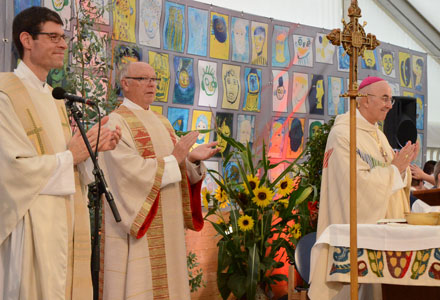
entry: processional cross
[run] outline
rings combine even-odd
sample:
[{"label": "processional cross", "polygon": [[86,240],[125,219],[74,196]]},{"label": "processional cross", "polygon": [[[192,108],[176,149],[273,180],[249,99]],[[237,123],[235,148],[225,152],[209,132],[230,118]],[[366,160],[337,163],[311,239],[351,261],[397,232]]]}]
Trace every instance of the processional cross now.
[{"label": "processional cross", "polygon": [[358,300],[358,274],[357,251],[357,216],[356,157],[356,97],[366,96],[358,93],[357,73],[358,57],[363,54],[366,49],[371,50],[375,49],[380,43],[376,39],[375,35],[365,33],[364,28],[366,22],[362,25],[358,24],[358,20],[361,16],[361,10],[358,6],[357,0],[352,0],[348,12],[351,21],[347,24],[343,18],[342,21],[344,27],[342,33],[340,29],[333,29],[326,37],[336,46],[342,45],[345,51],[350,57],[349,80],[349,87],[348,92],[340,96],[350,98],[350,264],[351,300]]}]

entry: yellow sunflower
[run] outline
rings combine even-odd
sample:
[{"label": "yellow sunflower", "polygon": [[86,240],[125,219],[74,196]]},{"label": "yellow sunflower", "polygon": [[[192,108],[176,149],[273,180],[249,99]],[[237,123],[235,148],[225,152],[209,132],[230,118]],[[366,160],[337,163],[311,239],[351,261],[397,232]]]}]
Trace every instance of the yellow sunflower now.
[{"label": "yellow sunflower", "polygon": [[[247,181],[248,181],[251,188],[251,190],[255,190],[256,186],[257,188],[259,184],[259,178],[253,175],[247,175]],[[250,192],[245,182],[243,182],[243,184],[245,192],[249,194]]]},{"label": "yellow sunflower", "polygon": [[215,198],[220,202],[222,203],[226,201],[227,201],[227,194],[225,190],[220,186],[218,186],[215,194]]},{"label": "yellow sunflower", "polygon": [[220,202],[219,206],[220,208],[224,208],[228,206],[229,205],[229,201],[226,197],[225,201],[221,202]]},{"label": "yellow sunflower", "polygon": [[240,229],[240,230],[244,231],[248,231],[252,229],[254,225],[254,221],[250,216],[246,215],[242,216],[238,219],[238,225]]},{"label": "yellow sunflower", "polygon": [[302,235],[301,230],[301,226],[298,222],[297,224],[294,224],[292,228],[291,232],[294,238],[298,240],[301,236]]},{"label": "yellow sunflower", "polygon": [[210,193],[209,192],[207,188],[205,186],[202,190],[202,199],[204,207],[207,209],[209,208],[208,206]]},{"label": "yellow sunflower", "polygon": [[277,189],[278,194],[282,196],[282,197],[288,195],[292,190],[294,186],[294,181],[289,177],[291,176],[286,176],[281,180],[280,180],[276,187]]},{"label": "yellow sunflower", "polygon": [[264,186],[260,186],[262,187],[256,187],[254,191],[254,196],[251,200],[259,206],[263,208],[269,205],[273,198],[274,194],[270,189]]}]

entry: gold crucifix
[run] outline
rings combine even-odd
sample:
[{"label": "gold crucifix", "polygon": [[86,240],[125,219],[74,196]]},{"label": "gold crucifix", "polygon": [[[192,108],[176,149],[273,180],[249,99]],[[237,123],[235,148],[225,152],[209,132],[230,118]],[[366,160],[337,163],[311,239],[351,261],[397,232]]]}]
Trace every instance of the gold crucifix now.
[{"label": "gold crucifix", "polygon": [[364,28],[366,22],[361,26],[358,21],[361,16],[361,9],[358,7],[357,0],[352,0],[348,12],[351,21],[347,24],[343,18],[342,22],[344,26],[342,33],[340,29],[334,29],[326,36],[334,45],[338,46],[342,44],[346,54],[350,55],[349,84],[348,92],[340,96],[350,98],[350,264],[351,300],[358,300],[358,276],[357,251],[357,203],[356,186],[357,182],[356,177],[356,98],[363,96],[358,93],[357,73],[358,57],[364,54],[365,49],[374,50],[380,43],[376,39],[375,35],[365,33]]},{"label": "gold crucifix", "polygon": [[[33,141],[40,155],[45,154],[45,151],[42,139],[40,133],[44,131],[42,127],[37,127],[34,119],[29,109],[26,109],[27,112],[31,121],[33,129],[27,132],[26,133],[29,138]],[[35,142],[35,138],[36,136],[36,140]],[[35,135],[35,137],[32,136]]]}]

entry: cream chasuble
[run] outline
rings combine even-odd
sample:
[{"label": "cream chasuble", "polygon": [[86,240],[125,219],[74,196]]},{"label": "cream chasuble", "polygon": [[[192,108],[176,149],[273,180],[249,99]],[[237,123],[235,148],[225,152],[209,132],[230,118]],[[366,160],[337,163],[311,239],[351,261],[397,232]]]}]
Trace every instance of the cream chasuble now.
[{"label": "cream chasuble", "polygon": [[[9,289],[0,292],[5,299],[92,299],[90,269],[90,245],[88,211],[82,195],[78,176],[75,176],[75,197],[41,194],[57,167],[57,159],[55,154],[66,151],[70,130],[63,102],[55,101],[50,94],[50,90],[37,89],[26,81],[22,81],[11,73],[1,73],[0,85],[0,133],[3,141],[0,146],[0,167],[1,171],[0,190],[1,199],[0,212],[0,257],[4,272],[2,286]],[[14,248],[13,233],[22,229],[21,249]],[[17,270],[16,261],[20,261],[21,269]],[[10,277],[10,273],[19,274],[17,278]],[[22,65],[20,70],[28,69]]]},{"label": "cream chasuble", "polygon": [[[409,191],[411,180],[411,175],[409,167],[406,172],[406,185],[402,184],[402,180],[395,177],[400,175],[391,164],[394,153],[385,135],[374,125],[365,120],[359,113],[356,121],[357,147],[357,219],[359,224],[375,224],[377,220],[385,218],[404,218],[404,213],[410,211],[409,202]],[[350,220],[349,199],[349,112],[337,117],[329,135],[324,157],[317,234],[317,240],[326,227],[332,224],[348,224]],[[322,244],[314,270],[311,270],[311,287],[309,291],[309,297],[313,300],[320,300],[331,299],[339,292],[343,285],[339,283],[326,282],[326,273],[328,245]]]},{"label": "cream chasuble", "polygon": [[161,187],[162,178],[164,170],[164,158],[171,154],[177,139],[169,122],[162,116],[156,114],[150,110],[129,109],[123,105],[117,111],[110,114],[109,127],[120,126],[122,130],[122,138],[115,150],[103,154],[104,159],[101,163],[122,219],[121,223],[116,223],[108,206],[104,202],[105,212],[103,216],[105,225],[103,232],[101,247],[101,274],[100,283],[103,290],[102,298],[110,300],[137,299],[157,299],[190,300],[190,294],[186,260],[185,237],[185,227],[195,230],[201,230],[203,225],[200,197],[201,175],[187,165],[188,173],[192,186],[188,189],[187,171],[181,167],[182,181],[169,184]]}]

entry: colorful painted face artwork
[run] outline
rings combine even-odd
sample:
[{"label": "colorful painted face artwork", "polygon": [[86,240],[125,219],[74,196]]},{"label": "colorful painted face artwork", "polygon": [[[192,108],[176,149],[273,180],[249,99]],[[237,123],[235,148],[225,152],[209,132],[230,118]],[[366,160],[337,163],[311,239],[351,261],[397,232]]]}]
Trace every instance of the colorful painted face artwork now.
[{"label": "colorful painted face artwork", "polygon": [[350,57],[345,51],[342,45],[341,44],[338,48],[338,71],[344,71],[348,72],[349,70],[350,61]]},{"label": "colorful painted face artwork", "polygon": [[199,96],[199,105],[213,107],[217,107],[218,91],[217,66],[218,63],[199,60],[198,65],[199,85],[200,83]]},{"label": "colorful painted face artwork", "polygon": [[396,83],[388,82],[388,83],[391,88],[393,97],[394,96],[400,96],[400,87],[399,83]]},{"label": "colorful painted face artwork", "polygon": [[[130,62],[134,62],[141,61],[142,59],[142,52],[140,48],[136,46],[119,45],[115,47],[114,52],[116,66],[118,70],[122,68],[122,65]],[[117,94],[122,97],[122,90],[119,85],[119,82],[117,82],[116,85],[117,90]]]},{"label": "colorful painted face artwork", "polygon": [[159,48],[161,43],[160,36],[160,20],[162,9],[162,0],[141,0],[139,6],[140,4],[139,25],[139,42],[140,44],[152,47]]},{"label": "colorful painted face artwork", "polygon": [[412,73],[411,66],[411,57],[409,53],[399,52],[399,60],[400,80],[401,87],[412,88],[412,84],[411,73]]},{"label": "colorful painted face artwork", "polygon": [[78,16],[80,19],[83,18],[83,12],[85,12],[97,23],[102,24],[109,25],[109,12],[107,8],[110,0],[76,0],[76,4],[73,10],[75,10],[81,6],[78,12]]},{"label": "colorful painted face artwork", "polygon": [[223,96],[222,104],[222,108],[225,108],[238,110],[240,104],[241,94],[240,68],[240,66],[231,65],[223,64],[222,67]]},{"label": "colorful painted face artwork", "polygon": [[303,150],[304,130],[304,122],[305,122],[304,118],[298,119],[300,118],[289,118],[288,123],[289,123],[288,128],[288,134],[286,134],[286,140],[285,144],[286,149],[286,153],[285,158],[297,158],[301,154]]},{"label": "colorful painted face artwork", "polygon": [[185,7],[186,6],[166,1],[165,4],[165,16],[163,30],[163,34],[164,44],[163,46],[165,50],[170,50],[178,52],[183,52],[185,43]]},{"label": "colorful painted face artwork", "polygon": [[157,86],[156,91],[156,96],[155,101],[164,102],[168,102],[168,95],[170,83],[170,74],[169,59],[168,54],[164,53],[160,53],[149,51],[149,62],[151,66],[155,69],[156,75],[160,80]]},{"label": "colorful painted face artwork", "polygon": [[382,73],[387,76],[395,78],[395,69],[394,52],[384,49],[380,49],[381,61],[381,65]]},{"label": "colorful painted face artwork", "polygon": [[283,71],[273,70],[273,92],[272,96],[273,102],[273,112],[287,112],[287,108],[288,104],[287,98],[289,86],[289,77],[287,71]]},{"label": "colorful painted face artwork", "polygon": [[239,169],[237,163],[234,161],[229,161],[226,165],[223,171],[223,175],[226,179],[227,178],[233,182],[238,183],[238,182],[240,179]]},{"label": "colorful painted face artwork", "polygon": [[416,103],[416,126],[418,130],[423,130],[424,128],[424,95],[416,94],[415,93]]},{"label": "colorful painted face artwork", "polygon": [[211,12],[210,42],[210,57],[227,60],[229,59],[229,45],[230,41],[228,32],[229,32],[228,26],[229,22],[228,16],[219,13]]},{"label": "colorful painted face artwork", "polygon": [[[224,135],[230,138],[233,134],[233,114],[231,113],[217,112],[216,117],[216,123],[220,132]],[[218,141],[218,146],[220,149],[219,153],[216,154],[216,156],[221,156],[225,157],[229,152],[230,145],[227,142],[227,141],[222,138],[215,132],[214,135],[214,141]]]},{"label": "colorful painted face artwork", "polygon": [[333,64],[333,58],[336,47],[330,42],[324,33],[317,33],[315,40],[315,42],[316,62],[331,64]]},{"label": "colorful painted face artwork", "polygon": [[188,7],[188,30],[189,34],[188,41],[188,53],[202,56],[206,56],[207,52],[208,16],[208,12],[203,10],[197,9],[192,7]]},{"label": "colorful painted face artwork", "polygon": [[114,3],[113,10],[113,39],[132,43],[136,43],[135,33],[136,15],[136,0],[119,0]]},{"label": "colorful painted face artwork", "polygon": [[378,62],[376,49],[374,50],[366,50],[364,51],[364,55],[365,56],[361,57],[361,64],[363,69],[378,70]]},{"label": "colorful painted face artwork", "polygon": [[266,66],[267,64],[267,43],[268,29],[268,25],[264,23],[257,22],[251,21],[251,29],[252,51],[251,64]]},{"label": "colorful painted face artwork", "polygon": [[345,98],[339,96],[344,93],[344,79],[339,77],[335,77],[329,76],[328,79],[328,115],[337,115],[345,113]]},{"label": "colorful painted face artwork", "polygon": [[[193,110],[193,117],[192,121],[191,130],[203,130],[210,129],[211,127],[212,112],[209,111]],[[200,133],[197,139],[196,144],[197,145],[205,144],[209,142],[210,134],[210,132],[206,133]]]},{"label": "colorful painted face artwork", "polygon": [[231,25],[232,29],[231,39],[232,43],[232,61],[248,63],[249,61],[249,22],[248,20],[232,17]]},{"label": "colorful painted face artwork", "polygon": [[251,147],[252,147],[254,139],[255,123],[255,115],[246,115],[240,114],[238,115],[237,124],[237,140],[241,143],[245,145],[249,142]]},{"label": "colorful painted face artwork", "polygon": [[261,69],[251,68],[245,68],[245,72],[244,76],[245,80],[245,99],[243,105],[243,110],[246,111],[260,112],[261,102]]},{"label": "colorful painted face artwork", "polygon": [[272,66],[279,67],[285,67],[289,65],[290,61],[290,57],[289,46],[288,42],[289,28],[287,27],[275,25],[272,37]]},{"label": "colorful painted face artwork", "polygon": [[189,109],[184,108],[172,107],[168,107],[168,115],[167,117],[171,124],[174,129],[174,130],[183,131],[187,131],[188,129]]},{"label": "colorful painted face artwork", "polygon": [[295,55],[293,63],[296,65],[306,66],[309,67],[313,67],[313,52],[312,50],[313,38],[311,37],[299,35],[293,35],[294,43],[294,51]]},{"label": "colorful painted face artwork", "polygon": [[268,155],[271,158],[281,158],[283,157],[284,143],[284,137],[287,125],[287,121],[285,117],[274,117],[272,123],[271,131],[269,148]]},{"label": "colorful painted face artwork", "polygon": [[193,59],[183,57],[175,56],[173,61],[175,73],[174,93],[173,98],[173,103],[182,104],[193,105],[194,100],[195,88],[194,78],[193,63]]},{"label": "colorful painted face artwork", "polygon": [[293,78],[292,99],[292,103],[293,111],[299,113],[306,113],[306,100],[308,92],[308,74],[302,73],[293,73]]},{"label": "colorful painted face artwork", "polygon": [[163,113],[163,107],[159,105],[154,105],[150,104],[149,107],[152,111],[162,115]]},{"label": "colorful painted face artwork", "polygon": [[323,115],[324,113],[325,96],[324,79],[323,75],[311,75],[312,83],[311,81],[311,86],[308,99],[309,103],[309,113],[312,114],[318,114]]},{"label": "colorful painted face artwork", "polygon": [[[215,192],[217,188],[217,184],[213,178],[212,178],[211,174],[207,172],[205,178],[203,179],[202,186],[202,190],[205,188],[211,193]],[[217,172],[219,171],[219,165],[217,161],[204,161],[205,167],[209,170],[213,170]],[[218,175],[214,175],[218,180]]]},{"label": "colorful painted face artwork", "polygon": [[414,89],[419,90],[417,91],[422,91],[423,85],[422,79],[423,79],[424,62],[423,58],[419,56],[413,55],[412,61],[413,63],[412,72],[413,70],[414,85]]},{"label": "colorful painted face artwork", "polygon": [[14,0],[14,16],[15,16],[22,11],[32,6],[41,6],[41,0]]},{"label": "colorful painted face artwork", "polygon": [[72,16],[71,15],[71,8],[72,0],[44,0],[44,6],[58,13],[60,16],[64,24],[63,28],[66,30],[70,30],[70,20]]},{"label": "colorful painted face artwork", "polygon": [[320,127],[323,125],[324,121],[322,120],[313,119],[309,119],[309,132],[308,130],[309,137],[308,135],[309,139],[314,135],[319,128]]}]

